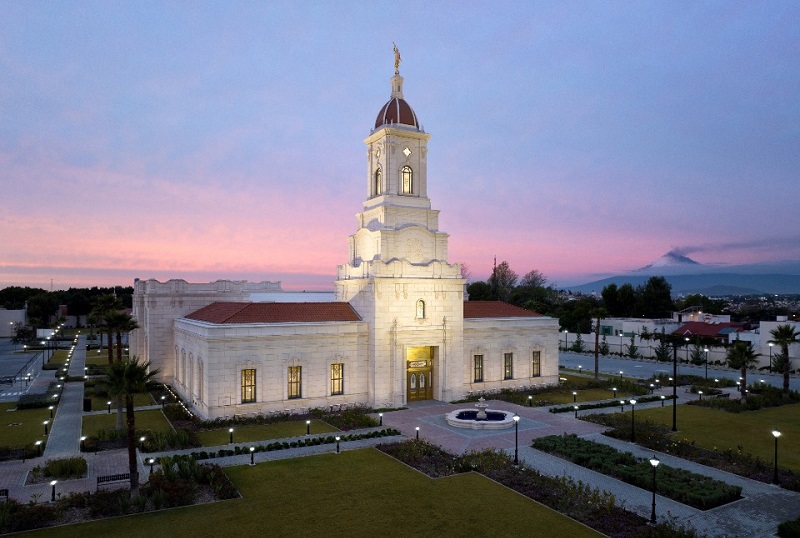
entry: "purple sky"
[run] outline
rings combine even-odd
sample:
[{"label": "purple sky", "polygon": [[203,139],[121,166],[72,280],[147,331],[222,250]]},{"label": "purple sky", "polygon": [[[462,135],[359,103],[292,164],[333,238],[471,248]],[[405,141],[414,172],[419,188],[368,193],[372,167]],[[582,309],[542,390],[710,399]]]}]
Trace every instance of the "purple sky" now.
[{"label": "purple sky", "polygon": [[559,286],[641,267],[674,247],[702,263],[732,264],[800,259],[800,235],[796,223],[800,198],[800,2],[761,2],[296,2],[2,2],[0,15],[0,286],[131,285],[134,278],[282,280],[286,289],[330,289],[336,265],[346,262],[348,241],[366,192],[365,139],[390,91],[393,40],[401,50],[405,95],[429,133],[429,195],[450,238],[450,262],[467,262],[475,280],[487,277],[495,255],[521,274],[537,268]]}]

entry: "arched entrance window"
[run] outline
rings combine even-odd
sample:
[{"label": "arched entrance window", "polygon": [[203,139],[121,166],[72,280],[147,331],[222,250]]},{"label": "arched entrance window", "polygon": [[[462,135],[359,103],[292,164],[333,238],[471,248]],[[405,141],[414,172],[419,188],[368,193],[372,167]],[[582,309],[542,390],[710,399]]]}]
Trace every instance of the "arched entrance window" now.
[{"label": "arched entrance window", "polygon": [[410,166],[404,166],[401,170],[401,194],[413,194],[414,190],[413,181],[413,172]]}]

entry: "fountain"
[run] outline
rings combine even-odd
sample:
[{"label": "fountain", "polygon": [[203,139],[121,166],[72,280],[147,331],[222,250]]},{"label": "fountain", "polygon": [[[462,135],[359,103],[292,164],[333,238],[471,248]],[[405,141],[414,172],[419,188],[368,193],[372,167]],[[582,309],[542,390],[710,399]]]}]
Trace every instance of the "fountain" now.
[{"label": "fountain", "polygon": [[480,397],[477,403],[475,404],[476,410],[468,409],[458,409],[449,413],[445,417],[447,422],[452,426],[460,428],[481,429],[488,429],[488,430],[509,428],[514,424],[512,412],[504,411],[497,411],[489,410],[484,398]]}]

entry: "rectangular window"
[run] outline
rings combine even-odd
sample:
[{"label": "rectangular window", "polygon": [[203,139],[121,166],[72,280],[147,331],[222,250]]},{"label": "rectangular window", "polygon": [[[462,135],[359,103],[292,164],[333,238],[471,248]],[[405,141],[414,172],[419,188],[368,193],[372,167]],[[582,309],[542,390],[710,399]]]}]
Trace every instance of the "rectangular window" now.
[{"label": "rectangular window", "polygon": [[331,395],[341,395],[344,393],[343,382],[343,378],[344,364],[340,363],[331,364]]},{"label": "rectangular window", "polygon": [[504,353],[504,380],[513,379],[513,353]]},{"label": "rectangular window", "polygon": [[241,403],[252,403],[256,401],[256,369],[247,369],[241,371]]},{"label": "rectangular window", "polygon": [[474,355],[474,382],[483,382],[483,355]]},{"label": "rectangular window", "polygon": [[288,398],[291,399],[302,398],[301,381],[301,366],[288,367]]},{"label": "rectangular window", "polygon": [[541,376],[541,351],[532,351],[532,372],[531,377],[537,377]]}]

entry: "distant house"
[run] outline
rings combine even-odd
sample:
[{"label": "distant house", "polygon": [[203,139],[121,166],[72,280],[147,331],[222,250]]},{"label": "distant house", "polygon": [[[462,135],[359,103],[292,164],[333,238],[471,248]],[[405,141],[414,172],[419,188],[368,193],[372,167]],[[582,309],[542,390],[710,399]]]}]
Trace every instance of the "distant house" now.
[{"label": "distant house", "polygon": [[723,322],[713,321],[709,322],[697,321],[686,322],[672,333],[690,338],[697,337],[713,338],[718,340],[723,343],[728,343],[737,339],[736,335],[749,329],[749,325],[745,323],[735,322]]}]

